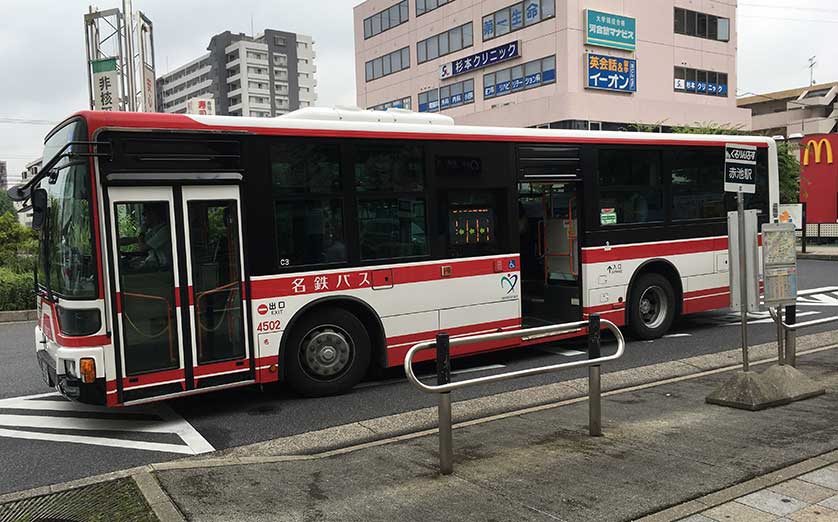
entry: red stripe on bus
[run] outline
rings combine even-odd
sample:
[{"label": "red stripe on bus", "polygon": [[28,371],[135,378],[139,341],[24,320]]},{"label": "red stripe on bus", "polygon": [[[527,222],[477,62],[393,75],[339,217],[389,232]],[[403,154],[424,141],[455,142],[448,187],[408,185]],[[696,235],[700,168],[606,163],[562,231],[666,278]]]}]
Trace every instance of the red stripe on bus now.
[{"label": "red stripe on bus", "polygon": [[458,327],[395,336],[387,338],[388,347],[399,344],[410,343],[416,344],[423,341],[434,340],[437,333],[447,333],[451,336],[461,335],[477,331],[490,330],[499,330],[507,328],[520,326],[521,322],[521,318],[512,318],[508,319]]},{"label": "red stripe on bus", "polygon": [[[418,140],[471,141],[538,143],[607,144],[669,145],[721,147],[727,144],[726,140],[671,139],[664,138],[644,139],[628,137],[614,138],[560,135],[531,136],[510,134],[486,134],[407,132],[325,129],[279,128],[241,125],[215,125],[203,123],[184,115],[152,113],[129,113],[82,111],[78,113],[87,120],[91,135],[101,128],[126,128],[212,130],[226,132],[246,132],[258,135],[281,136],[389,139]],[[760,148],[768,148],[768,143],[740,140]]]},{"label": "red stripe on bus", "polygon": [[616,303],[611,303],[588,307],[583,308],[584,313],[588,315],[595,313],[613,312],[614,310],[621,309],[625,308],[625,302],[618,302]]},{"label": "red stripe on bus", "polygon": [[207,375],[218,374],[236,371],[240,371],[249,369],[249,361],[246,359],[239,359],[241,360],[227,361],[200,365],[194,368],[194,374],[196,378]]},{"label": "red stripe on bus", "polygon": [[[459,261],[452,260],[440,261],[424,265],[398,266],[382,266],[378,268],[357,269],[340,273],[320,274],[313,272],[295,276],[251,281],[251,292],[253,300],[296,295],[303,295],[352,290],[371,287],[376,279],[373,273],[384,272],[392,275],[392,279],[388,286],[441,280],[445,280],[506,272],[497,272],[495,268],[496,261],[501,261],[504,268],[508,267],[509,261],[515,261],[515,268],[510,271],[517,271],[520,264],[518,254],[493,258]],[[327,276],[330,285],[325,290],[315,290],[314,278]],[[303,280],[305,289],[295,292],[294,282]],[[349,286],[337,287],[342,277],[348,277],[350,281]],[[367,281],[361,287],[354,282],[359,278],[363,278],[363,274],[367,274]],[[442,267],[451,267],[450,275],[442,277]]]},{"label": "red stripe on bus", "polygon": [[142,386],[158,384],[176,381],[185,381],[185,374],[183,369],[173,369],[134,376],[130,376],[123,378],[123,389],[127,390]]},{"label": "red stripe on bus", "polygon": [[687,292],[684,293],[684,299],[688,299],[717,294],[724,293],[729,293],[729,289],[728,285],[723,287],[720,287]]},{"label": "red stripe on bus", "polygon": [[587,264],[647,258],[662,257],[676,255],[700,253],[727,249],[727,237],[723,238],[706,238],[694,240],[652,243],[640,245],[622,245],[612,246],[607,251],[605,246],[595,249],[583,249],[581,257],[583,263]]},{"label": "red stripe on bus", "polygon": [[683,312],[686,314],[719,309],[730,307],[730,292],[726,292],[720,294],[703,296],[686,300],[685,301],[683,307]]},{"label": "red stripe on bus", "polygon": [[50,309],[48,316],[50,319],[50,328],[48,332],[42,327],[45,334],[62,347],[71,348],[98,347],[111,344],[111,338],[107,335],[77,336],[66,336],[62,334],[57,316],[56,305],[42,298],[42,306],[46,304]]}]

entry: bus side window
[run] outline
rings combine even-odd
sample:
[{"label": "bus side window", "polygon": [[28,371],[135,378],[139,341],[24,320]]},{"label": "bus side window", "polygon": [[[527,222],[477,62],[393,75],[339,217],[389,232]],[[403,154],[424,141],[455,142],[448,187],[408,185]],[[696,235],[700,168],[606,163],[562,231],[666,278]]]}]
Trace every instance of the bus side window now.
[{"label": "bus side window", "polygon": [[605,226],[665,221],[664,203],[664,186],[662,178],[660,152],[652,150],[616,149],[601,149],[599,153],[598,175],[600,224]]}]

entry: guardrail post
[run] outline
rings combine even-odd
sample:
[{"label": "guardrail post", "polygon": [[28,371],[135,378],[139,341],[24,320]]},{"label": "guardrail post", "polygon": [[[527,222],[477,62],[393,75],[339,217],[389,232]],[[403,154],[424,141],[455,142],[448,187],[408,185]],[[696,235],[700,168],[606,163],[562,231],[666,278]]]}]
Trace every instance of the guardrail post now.
[{"label": "guardrail post", "polygon": [[[450,392],[438,393],[439,456],[440,471],[444,476],[453,473],[453,457],[452,414]],[[437,385],[449,384],[451,380],[449,334],[441,333],[436,336]]]},{"label": "guardrail post", "polygon": [[[796,331],[789,329],[785,329],[785,363],[793,367],[796,367]],[[785,323],[788,325],[792,325],[796,324],[796,305],[787,305],[785,311]]]},{"label": "guardrail post", "polygon": [[[601,369],[599,365],[593,365],[588,367],[589,405],[589,432],[590,436],[602,436],[601,410]],[[597,314],[590,314],[588,321],[588,359],[596,359],[601,357],[601,335],[600,316]]]},{"label": "guardrail post", "polygon": [[802,205],[802,216],[803,220],[802,227],[802,239],[801,237],[802,252],[805,253],[807,252],[807,226],[808,228],[807,219],[807,204],[805,201]]}]

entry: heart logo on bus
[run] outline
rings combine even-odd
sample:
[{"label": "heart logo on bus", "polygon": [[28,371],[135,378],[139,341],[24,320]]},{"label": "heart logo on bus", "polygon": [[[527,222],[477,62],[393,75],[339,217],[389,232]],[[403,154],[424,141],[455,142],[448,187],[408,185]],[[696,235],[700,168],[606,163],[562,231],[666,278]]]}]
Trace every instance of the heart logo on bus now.
[{"label": "heart logo on bus", "polygon": [[267,314],[268,310],[268,309],[267,305],[263,304],[262,304],[258,306],[257,311],[260,315],[264,315]]},{"label": "heart logo on bus", "polygon": [[518,280],[518,274],[508,274],[510,275],[503,276],[501,280],[501,288],[504,288],[504,285],[508,285],[509,287],[507,294],[509,294],[513,292],[517,284]]}]

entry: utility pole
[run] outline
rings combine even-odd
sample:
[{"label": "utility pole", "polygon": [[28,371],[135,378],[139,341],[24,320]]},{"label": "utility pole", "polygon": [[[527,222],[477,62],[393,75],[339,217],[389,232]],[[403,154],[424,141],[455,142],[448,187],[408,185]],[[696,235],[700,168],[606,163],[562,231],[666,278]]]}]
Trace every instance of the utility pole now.
[{"label": "utility pole", "polygon": [[808,59],[809,63],[808,67],[810,71],[810,86],[811,86],[815,85],[814,74],[814,70],[816,63],[817,65],[816,59],[816,55],[813,55]]}]

